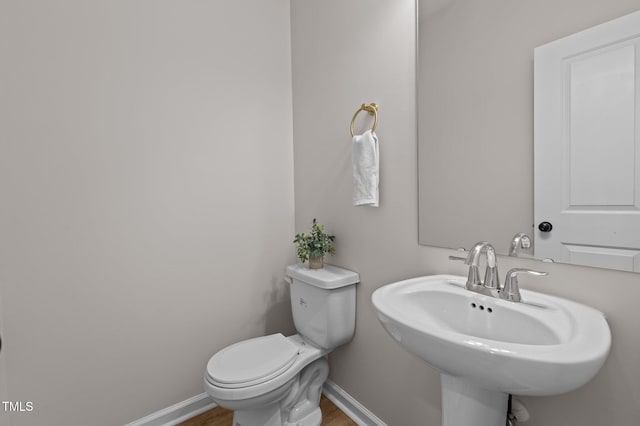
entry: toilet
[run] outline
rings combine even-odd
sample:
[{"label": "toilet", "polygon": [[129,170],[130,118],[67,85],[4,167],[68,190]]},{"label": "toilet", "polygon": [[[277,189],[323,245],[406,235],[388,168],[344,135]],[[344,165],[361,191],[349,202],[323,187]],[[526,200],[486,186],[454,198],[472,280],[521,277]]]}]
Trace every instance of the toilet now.
[{"label": "toilet", "polygon": [[310,269],[301,264],[287,266],[287,274],[291,280],[290,292],[292,312],[297,334],[287,337],[278,333],[246,340],[227,346],[212,356],[207,365],[204,380],[206,392],[220,406],[234,411],[233,426],[320,426],[322,418],[319,403],[323,385],[329,373],[327,358],[329,352],[352,339],[355,329],[355,284],[359,282],[358,273],[330,265],[320,269]]}]

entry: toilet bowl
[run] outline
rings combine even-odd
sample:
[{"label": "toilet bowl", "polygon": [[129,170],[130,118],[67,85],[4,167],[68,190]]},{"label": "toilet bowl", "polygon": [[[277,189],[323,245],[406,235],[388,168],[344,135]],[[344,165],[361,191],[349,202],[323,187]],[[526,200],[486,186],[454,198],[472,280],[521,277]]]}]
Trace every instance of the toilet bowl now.
[{"label": "toilet bowl", "polygon": [[352,339],[355,328],[355,284],[360,280],[357,273],[328,265],[321,270],[311,270],[301,265],[294,265],[287,268],[287,273],[291,278],[291,296],[294,321],[299,334],[286,337],[279,333],[249,339],[230,345],[213,355],[208,363],[204,377],[205,390],[218,405],[234,411],[233,426],[320,426],[322,417],[319,404],[322,387],[328,376],[327,354],[336,347]]},{"label": "toilet bowl", "polygon": [[322,386],[328,374],[328,364],[324,357],[329,351],[318,348],[307,342],[299,335],[285,337],[280,333],[246,340],[228,347],[219,352],[210,359],[205,376],[205,387],[208,394],[221,406],[235,411],[234,425],[277,425],[298,424],[306,426],[316,424],[311,418],[304,422],[305,418],[310,417],[319,403]]}]

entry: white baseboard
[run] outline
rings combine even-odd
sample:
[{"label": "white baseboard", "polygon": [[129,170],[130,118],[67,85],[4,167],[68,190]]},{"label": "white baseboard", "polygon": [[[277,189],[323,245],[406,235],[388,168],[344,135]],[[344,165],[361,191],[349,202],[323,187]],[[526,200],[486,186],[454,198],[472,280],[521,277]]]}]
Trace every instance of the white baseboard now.
[{"label": "white baseboard", "polygon": [[[174,426],[213,408],[217,406],[205,392],[201,394],[156,412],[130,423],[124,426]],[[331,380],[327,380],[324,385],[323,390],[324,395],[349,417],[359,426],[387,426],[386,424]]]},{"label": "white baseboard", "polygon": [[217,406],[206,393],[203,393],[156,412],[130,423],[124,426],[174,426],[213,408]]},{"label": "white baseboard", "polygon": [[331,380],[327,380],[324,385],[323,391],[324,395],[349,417],[359,426],[387,426],[384,422]]}]

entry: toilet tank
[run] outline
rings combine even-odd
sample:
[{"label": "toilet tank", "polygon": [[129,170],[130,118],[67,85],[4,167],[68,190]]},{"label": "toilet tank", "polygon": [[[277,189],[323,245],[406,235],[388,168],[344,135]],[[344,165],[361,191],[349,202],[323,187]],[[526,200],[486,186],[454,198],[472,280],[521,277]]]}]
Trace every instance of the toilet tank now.
[{"label": "toilet tank", "polygon": [[355,272],[330,265],[320,269],[310,269],[302,264],[287,266],[287,274],[291,279],[291,300],[294,323],[297,330],[305,339],[322,348],[331,350],[351,340],[355,331],[356,295],[355,284],[359,282],[359,275]]}]

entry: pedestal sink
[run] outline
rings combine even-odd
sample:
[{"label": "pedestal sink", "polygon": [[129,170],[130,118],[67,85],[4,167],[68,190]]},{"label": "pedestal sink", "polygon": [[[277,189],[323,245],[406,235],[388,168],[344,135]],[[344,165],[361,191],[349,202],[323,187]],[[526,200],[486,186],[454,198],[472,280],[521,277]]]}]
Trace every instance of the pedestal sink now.
[{"label": "pedestal sink", "polygon": [[516,303],[479,294],[465,289],[466,277],[451,275],[433,275],[406,280],[383,286],[373,293],[372,300],[382,324],[394,340],[441,372],[443,426],[505,426],[508,394],[541,396],[555,395],[577,389],[592,379],[604,363],[611,345],[611,334],[603,314],[595,309],[564,299],[521,289],[522,302]]}]

